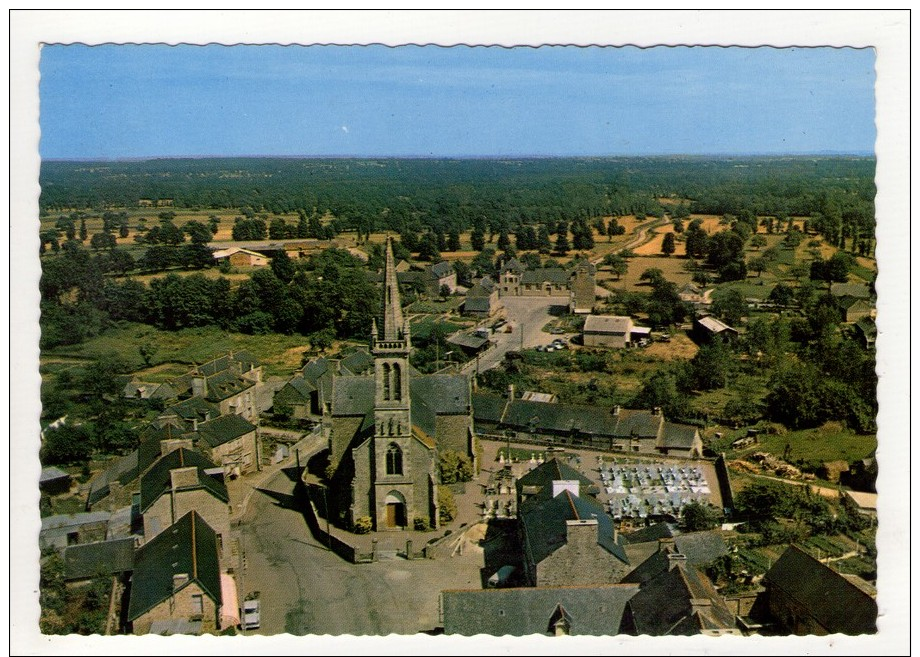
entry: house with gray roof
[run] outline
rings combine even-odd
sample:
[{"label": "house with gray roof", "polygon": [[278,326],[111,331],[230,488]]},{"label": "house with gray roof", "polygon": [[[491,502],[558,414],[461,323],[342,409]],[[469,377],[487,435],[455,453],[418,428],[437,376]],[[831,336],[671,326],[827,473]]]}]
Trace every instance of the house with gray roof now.
[{"label": "house with gray roof", "polygon": [[702,456],[702,440],[696,427],[666,421],[659,408],[651,411],[614,407],[609,409],[593,406],[532,401],[513,398],[513,389],[506,399],[490,393],[476,393],[472,399],[475,426],[479,432],[503,435],[508,430],[516,440],[540,444],[598,449],[603,451],[695,457]]},{"label": "house with gray roof", "polygon": [[232,478],[248,472],[257,471],[260,465],[259,441],[257,427],[240,415],[223,415],[202,423],[196,422],[196,447],[224,469],[225,475]]},{"label": "house with gray roof", "polygon": [[39,543],[42,548],[51,547],[61,550],[71,545],[102,541],[106,538],[109,520],[111,515],[108,511],[95,511],[93,512],[47,516],[41,519],[41,527],[39,535]]},{"label": "house with gray roof", "polygon": [[573,277],[570,273],[560,268],[545,268],[529,269],[522,263],[516,259],[512,259],[503,265],[500,272],[498,288],[500,297],[510,296],[561,297],[565,299],[565,304],[569,306],[571,294],[571,284]]},{"label": "house with gray roof", "polygon": [[693,325],[692,333],[697,342],[701,344],[705,344],[717,339],[727,342],[735,339],[738,335],[738,331],[715,317],[710,315],[704,315],[695,319]]},{"label": "house with gray roof", "polygon": [[726,634],[741,635],[735,617],[710,580],[699,568],[688,563],[687,556],[678,551],[672,542],[662,541],[661,548],[622,579],[623,583],[637,584],[641,588],[628,602],[629,612],[637,634],[655,636],[683,636],[699,634],[718,636]]},{"label": "house with gray roof", "polygon": [[199,513],[216,533],[225,558],[229,558],[229,495],[226,486],[220,477],[210,474],[216,469],[216,465],[199,452],[185,448],[178,448],[160,458],[141,479],[139,509],[143,517],[144,535],[146,542],[165,531],[186,513],[193,510]]},{"label": "house with gray roof", "polygon": [[583,341],[585,346],[600,347],[626,348],[631,345],[633,329],[633,320],[627,316],[597,315],[588,315],[585,319],[583,330]]},{"label": "house with gray roof", "polygon": [[628,602],[638,591],[638,585],[614,584],[599,586],[577,586],[467,590],[446,590],[441,593],[441,621],[445,634],[471,636],[478,634],[522,636],[536,635],[553,636],[575,635],[588,636],[602,636],[633,633],[631,620],[627,615]]},{"label": "house with gray roof", "polygon": [[70,474],[56,467],[52,466],[41,469],[39,484],[39,489],[43,492],[50,494],[55,494],[67,492],[70,488],[71,482],[71,478]]},{"label": "house with gray roof", "polygon": [[874,634],[877,630],[878,607],[873,588],[866,582],[855,576],[842,575],[794,544],[787,549],[765,575],[763,580],[770,614],[786,631],[798,635],[823,635],[840,633],[849,635]]},{"label": "house with gray roof", "polygon": [[730,551],[719,530],[691,532],[684,533],[668,522],[659,522],[624,535],[627,542],[626,551],[632,563],[642,563],[660,549],[662,545],[672,545],[677,551],[685,556],[688,565],[704,567]]},{"label": "house with gray roof", "polygon": [[65,548],[63,553],[64,569],[64,579],[69,582],[89,580],[102,576],[120,576],[133,570],[135,543],[135,537],[126,537],[117,539],[69,546]]},{"label": "house with gray roof", "polygon": [[516,481],[517,509],[523,510],[532,506],[553,498],[566,487],[571,490],[577,495],[589,495],[595,498],[599,492],[596,485],[587,477],[580,472],[556,458],[552,458],[532,469]]},{"label": "house with gray roof", "polygon": [[220,572],[220,553],[218,536],[198,512],[191,510],[135,552],[127,614],[127,618],[134,634],[147,634],[155,622],[185,621],[189,623],[188,629],[200,633],[215,632],[220,629],[221,608],[223,603]]},{"label": "house with gray roof", "polygon": [[519,510],[525,578],[530,586],[597,585],[618,583],[630,569],[628,557],[625,550],[625,540],[617,532],[612,519],[601,504],[592,498],[578,495],[579,481],[552,482],[551,494],[559,491],[553,498],[541,493],[524,504]]},{"label": "house with gray roof", "polygon": [[463,308],[463,313],[471,316],[484,318],[492,315],[499,307],[499,296],[498,287],[494,281],[486,276],[474,283],[467,292]]}]

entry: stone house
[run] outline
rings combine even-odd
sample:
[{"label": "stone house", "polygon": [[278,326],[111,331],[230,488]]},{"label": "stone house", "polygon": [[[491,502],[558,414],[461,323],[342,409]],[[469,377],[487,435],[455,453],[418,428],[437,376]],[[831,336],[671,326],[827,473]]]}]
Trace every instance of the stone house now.
[{"label": "stone house", "polygon": [[520,507],[519,513],[524,573],[530,586],[575,586],[616,584],[631,570],[625,550],[625,539],[618,535],[612,519],[601,504],[592,498],[579,495],[579,481],[552,481],[552,492],[559,492],[548,500],[540,496]]},{"label": "stone house", "polygon": [[222,480],[222,470],[202,454],[184,447],[169,452],[159,459],[141,479],[139,511],[143,515],[144,537],[147,542],[168,529],[189,511],[196,511],[216,534],[216,539],[219,549],[225,559],[230,559],[230,523],[229,494]]},{"label": "stone house", "polygon": [[353,376],[366,374],[373,368],[374,358],[364,350],[358,350],[340,359],[317,358],[309,362],[274,394],[273,405],[284,405],[290,408],[294,419],[313,419],[320,420],[323,413],[329,411],[332,397],[332,381],[335,376]]},{"label": "stone house", "polygon": [[240,415],[223,415],[204,422],[195,422],[193,429],[197,434],[196,447],[209,456],[212,461],[223,467],[225,476],[234,477],[260,469],[260,453],[257,427]]},{"label": "stone house", "polygon": [[127,620],[134,634],[147,634],[156,623],[173,622],[184,622],[188,631],[196,633],[213,633],[220,629],[221,608],[223,604],[220,569],[220,552],[218,536],[197,511],[193,510],[186,513],[171,526],[138,549],[135,554],[127,614]]},{"label": "stone house", "polygon": [[111,513],[104,511],[49,516],[42,518],[39,536],[39,543],[42,548],[51,547],[61,550],[68,546],[101,541],[105,540]]},{"label": "stone house", "polygon": [[741,634],[734,615],[707,576],[697,567],[687,563],[687,556],[679,552],[674,546],[673,539],[661,541],[660,549],[623,578],[623,583],[638,584],[641,590],[628,601],[629,612],[637,635],[664,636],[683,636],[699,634],[714,636]]},{"label": "stone house", "polygon": [[659,408],[651,411],[615,408],[605,409],[594,406],[544,402],[515,399],[512,386],[507,399],[488,393],[476,393],[473,397],[473,413],[477,433],[505,435],[508,431],[515,440],[547,445],[579,447],[615,452],[631,452],[643,454],[655,454],[695,458],[702,455],[703,445],[697,427],[666,421]]},{"label": "stone house", "polygon": [[849,635],[872,634],[877,632],[878,608],[874,589],[869,583],[854,575],[842,575],[819,561],[797,546],[789,546],[763,578],[770,615],[788,632],[798,635],[823,635],[840,633]]},{"label": "stone house", "polygon": [[499,308],[499,296],[498,287],[492,279],[487,276],[474,283],[467,293],[463,308],[463,313],[471,316],[484,318],[492,315]]}]

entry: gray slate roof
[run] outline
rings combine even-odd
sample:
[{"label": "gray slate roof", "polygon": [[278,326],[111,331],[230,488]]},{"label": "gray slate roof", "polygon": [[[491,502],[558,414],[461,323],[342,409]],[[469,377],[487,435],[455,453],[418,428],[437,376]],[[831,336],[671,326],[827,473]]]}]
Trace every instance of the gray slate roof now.
[{"label": "gray slate roof", "polygon": [[374,363],[374,357],[366,351],[359,350],[347,356],[341,360],[340,364],[348,373],[357,375],[365,373],[373,367]]},{"label": "gray slate roof", "polygon": [[[704,630],[732,630],[735,626],[734,616],[718,593],[710,580],[694,566],[685,563],[671,564],[667,551],[658,551],[623,579],[623,583],[640,584],[640,591],[628,602],[637,634],[647,634],[653,636],[697,634]],[[708,604],[694,608],[693,601],[708,600]]]},{"label": "gray slate roof", "polygon": [[239,351],[216,358],[198,367],[198,370],[204,375],[209,377],[221,372],[231,369],[237,373],[241,373],[249,371],[252,367],[258,367],[260,363],[257,358],[247,351]]},{"label": "gray slate roof", "polygon": [[141,478],[140,497],[140,509],[141,513],[145,512],[159,497],[171,489],[171,478],[170,471],[174,469],[195,466],[198,470],[198,482],[195,487],[204,488],[217,498],[225,502],[229,502],[229,496],[225,484],[205,473],[205,470],[219,467],[197,451],[179,448],[160,458],[148,472]]},{"label": "gray slate roof", "polygon": [[830,287],[830,292],[833,296],[840,297],[847,296],[862,299],[869,299],[871,295],[869,286],[865,284],[855,283],[832,283]]},{"label": "gray slate roof", "polygon": [[439,279],[446,277],[454,272],[453,265],[447,261],[442,261],[427,268],[433,275]]},{"label": "gray slate roof", "polygon": [[521,284],[538,284],[547,283],[560,284],[564,285],[568,283],[570,276],[566,271],[560,268],[542,268],[532,270],[524,271],[521,277]]},{"label": "gray slate roof", "polygon": [[878,611],[876,600],[860,588],[798,547],[790,546],[765,575],[764,582],[769,594],[775,587],[797,602],[803,609],[807,609],[815,620],[830,633],[856,634],[875,633]]},{"label": "gray slate roof", "polygon": [[492,312],[491,300],[488,294],[478,295],[468,294],[464,303],[464,310],[468,312]]},{"label": "gray slate roof", "polygon": [[585,319],[584,330],[585,333],[625,334],[630,332],[633,323],[630,317],[622,316],[600,315],[590,315]]},{"label": "gray slate roof", "polygon": [[446,340],[448,343],[462,347],[473,349],[479,349],[488,343],[489,339],[459,331],[458,333],[450,337]]},{"label": "gray slate roof", "polygon": [[712,316],[705,316],[696,320],[698,324],[710,332],[715,334],[727,331],[738,333],[735,329],[724,323]]},{"label": "gray slate roof", "polygon": [[132,621],[171,597],[174,591],[173,576],[177,574],[188,574],[189,583],[194,582],[219,606],[222,601],[217,540],[214,530],[207,525],[195,511],[191,511],[136,551],[128,612],[128,620]]},{"label": "gray slate roof", "polygon": [[[525,547],[535,565],[541,562],[566,543],[567,529],[566,520],[587,520],[596,519],[598,523],[598,545],[623,563],[630,563],[624,548],[625,540],[621,536],[615,541],[613,521],[600,503],[589,497],[576,496],[568,491],[564,491],[554,498],[544,500],[540,503],[521,509],[521,519],[525,532]],[[601,569],[604,564],[597,564]]]},{"label": "gray slate roof", "polygon": [[[110,486],[113,481],[124,485],[137,478],[139,474],[139,450],[135,450],[125,456],[116,459],[114,463],[96,476],[90,483],[90,488],[87,500],[87,504],[91,506],[108,495],[110,491]],[[159,442],[156,447],[159,451]]]},{"label": "gray slate roof", "polygon": [[570,634],[594,636],[614,635],[626,630],[623,621],[624,611],[629,600],[639,589],[634,585],[617,584],[597,587],[549,587],[470,590],[450,590],[442,592],[444,633],[471,636],[476,634],[524,636],[533,634],[544,635],[552,633],[551,623],[558,618],[560,607],[570,624]]},{"label": "gray slate roof", "polygon": [[219,402],[242,392],[254,386],[253,382],[239,376],[230,370],[225,370],[217,373],[212,376],[207,377],[207,393],[205,396],[208,401],[215,402]]},{"label": "gray slate roof", "polygon": [[669,448],[688,448],[692,446],[695,441],[698,431],[696,427],[689,425],[667,422],[665,421],[661,441],[659,446]]},{"label": "gray slate roof", "polygon": [[71,475],[68,473],[56,467],[52,466],[41,469],[39,483],[42,484],[65,479],[69,479]]},{"label": "gray slate roof", "polygon": [[221,416],[207,422],[198,425],[198,435],[209,447],[213,448],[255,431],[256,427],[240,415],[232,414]]},{"label": "gray slate roof", "polygon": [[193,397],[169,406],[162,415],[174,413],[181,418],[188,421],[195,419],[203,421],[209,418],[217,418],[220,414],[220,410],[217,405],[199,397]]},{"label": "gray slate roof", "polygon": [[496,424],[501,422],[506,407],[508,402],[507,398],[496,394],[475,392],[472,395],[472,403],[474,416],[474,420]]},{"label": "gray slate roof", "polygon": [[63,552],[64,568],[64,576],[66,580],[71,580],[95,578],[100,575],[112,575],[133,570],[134,554],[134,537],[128,537],[113,540],[69,546]]},{"label": "gray slate roof", "polygon": [[358,415],[363,416],[373,408],[375,399],[375,382],[373,377],[365,376],[341,376],[333,378],[332,403],[332,414],[338,416],[353,416]]},{"label": "gray slate roof", "polygon": [[523,508],[528,508],[535,504],[538,504],[552,497],[553,481],[565,480],[570,481],[574,480],[580,483],[580,495],[595,495],[599,492],[595,484],[586,476],[556,458],[552,458],[541,464],[517,480],[516,487],[518,496],[525,494],[529,496]]}]

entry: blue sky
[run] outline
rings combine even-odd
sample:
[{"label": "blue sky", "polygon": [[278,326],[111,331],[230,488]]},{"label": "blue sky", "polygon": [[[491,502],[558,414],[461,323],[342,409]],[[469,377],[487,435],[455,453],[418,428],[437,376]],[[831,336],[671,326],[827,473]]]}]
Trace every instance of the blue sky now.
[{"label": "blue sky", "polygon": [[146,45],[109,46],[53,45],[42,48],[40,94],[42,158],[123,158],[157,156],[250,155],[315,156],[531,156],[873,152],[876,135],[874,121],[875,53],[871,50],[686,47],[650,49],[553,47],[508,49],[493,47],[182,46]]}]

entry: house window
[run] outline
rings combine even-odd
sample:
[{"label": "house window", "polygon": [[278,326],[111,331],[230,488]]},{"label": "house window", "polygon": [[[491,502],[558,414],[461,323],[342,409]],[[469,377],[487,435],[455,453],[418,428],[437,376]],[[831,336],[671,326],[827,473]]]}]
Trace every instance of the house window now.
[{"label": "house window", "polygon": [[386,454],[386,475],[403,475],[402,455],[402,451],[399,446],[394,443],[391,443],[388,448]]},{"label": "house window", "polygon": [[391,368],[389,364],[385,363],[383,366],[383,396],[384,400],[389,400],[391,395],[391,385],[390,376]]},{"label": "house window", "polygon": [[191,598],[191,611],[192,615],[203,615],[204,608],[203,607],[203,594],[193,594]]}]

